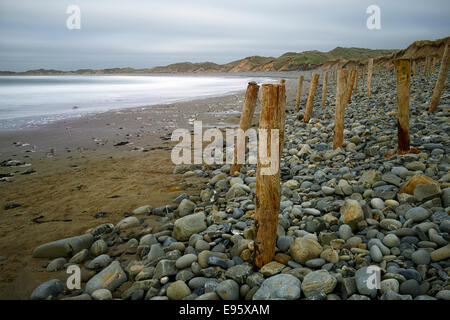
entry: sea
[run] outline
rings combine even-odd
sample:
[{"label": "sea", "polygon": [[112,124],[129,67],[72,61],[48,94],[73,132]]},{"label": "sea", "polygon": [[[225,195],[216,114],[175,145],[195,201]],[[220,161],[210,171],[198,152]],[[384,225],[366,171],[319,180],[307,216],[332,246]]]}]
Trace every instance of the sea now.
[{"label": "sea", "polygon": [[245,90],[249,81],[260,83],[273,83],[279,81],[272,78],[242,76],[180,75],[63,75],[13,76],[0,76],[0,129],[17,129],[47,124],[53,121],[76,117],[119,109],[130,108],[173,103],[210,97],[227,95]]}]

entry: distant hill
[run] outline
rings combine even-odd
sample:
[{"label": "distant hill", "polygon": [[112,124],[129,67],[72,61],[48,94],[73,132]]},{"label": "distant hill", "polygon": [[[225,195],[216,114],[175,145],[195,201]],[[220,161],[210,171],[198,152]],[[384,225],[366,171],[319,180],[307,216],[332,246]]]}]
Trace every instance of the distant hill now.
[{"label": "distant hill", "polygon": [[73,74],[138,74],[161,73],[188,73],[241,72],[288,71],[297,71],[317,69],[332,69],[338,67],[349,67],[360,66],[366,64],[369,58],[373,58],[375,64],[381,65],[391,63],[392,59],[399,58],[417,59],[420,60],[425,59],[426,56],[441,57],[446,43],[450,43],[450,37],[436,40],[426,40],[416,41],[406,48],[402,50],[396,49],[381,49],[377,50],[351,47],[352,48],[337,47],[330,51],[326,52],[316,51],[318,50],[299,52],[288,52],[277,58],[273,57],[254,56],[248,57],[225,64],[220,65],[212,62],[203,62],[199,63],[183,62],[151,68],[136,69],[127,67],[123,68],[114,68],[97,70],[91,69],[81,69],[74,71],[47,70],[43,69],[31,70],[24,72],[20,72],[0,71],[0,75],[59,75],[64,74],[68,75]]}]

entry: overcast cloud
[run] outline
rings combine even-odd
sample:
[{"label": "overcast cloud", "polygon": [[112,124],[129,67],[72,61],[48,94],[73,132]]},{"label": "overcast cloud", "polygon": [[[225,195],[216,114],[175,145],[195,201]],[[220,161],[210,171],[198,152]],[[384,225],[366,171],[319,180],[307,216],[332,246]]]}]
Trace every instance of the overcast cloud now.
[{"label": "overcast cloud", "polygon": [[[279,0],[270,2],[251,0],[202,0],[194,1],[172,0],[67,0],[0,0],[0,70],[21,71],[40,68],[68,70],[83,68],[96,68],[127,67],[144,68],[184,61],[225,63],[251,55],[271,56],[276,57],[288,51],[298,52],[308,50],[329,51],[337,46],[379,49],[404,48],[415,40],[443,38],[450,35],[450,0],[417,1],[413,0],[381,0],[377,1],[355,0]],[[366,26],[366,7],[375,4],[381,8],[381,30],[368,30]],[[67,7],[73,4],[81,8],[81,30],[70,30],[66,28]]]}]

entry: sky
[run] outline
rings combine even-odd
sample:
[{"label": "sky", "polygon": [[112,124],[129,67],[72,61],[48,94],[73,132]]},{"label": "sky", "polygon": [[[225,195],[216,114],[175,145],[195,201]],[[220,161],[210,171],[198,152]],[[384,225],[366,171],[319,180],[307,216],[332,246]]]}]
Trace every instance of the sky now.
[{"label": "sky", "polygon": [[[183,61],[200,62],[209,61],[221,64],[254,55],[278,57],[286,52],[298,52],[310,50],[328,51],[338,46],[378,49],[403,49],[416,40],[431,40],[450,36],[450,0],[367,0],[248,0],[200,0],[196,1],[174,0],[0,0],[0,70],[21,71],[43,68],[47,69],[74,70],[84,68],[100,69],[118,67],[148,68]],[[365,10],[373,4],[380,8],[380,29],[368,30],[367,19],[372,15]],[[67,28],[67,21],[74,23],[72,12],[67,13],[67,8],[75,4],[80,10],[80,29]]]}]

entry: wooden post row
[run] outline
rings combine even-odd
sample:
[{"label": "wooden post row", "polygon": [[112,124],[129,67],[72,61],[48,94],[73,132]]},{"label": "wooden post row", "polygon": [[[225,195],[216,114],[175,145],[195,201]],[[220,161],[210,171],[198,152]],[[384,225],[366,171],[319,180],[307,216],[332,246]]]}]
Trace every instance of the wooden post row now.
[{"label": "wooden post row", "polygon": [[[247,87],[246,95],[242,112],[240,120],[239,128],[243,130],[238,131],[237,141],[235,145],[233,163],[230,168],[230,175],[233,176],[235,172],[240,170],[244,161],[240,156],[243,154],[245,158],[245,134],[242,138],[242,135],[250,128],[256,104],[259,90],[259,86],[254,82],[250,82]],[[243,151],[238,153],[238,150]]]},{"label": "wooden post row", "polygon": [[[260,268],[272,260],[275,254],[276,238],[281,191],[280,184],[280,171],[279,164],[275,174],[267,175],[262,174],[262,163],[259,156],[258,161],[256,177],[255,210],[254,224],[255,232],[253,262],[254,268]],[[267,130],[267,149],[271,151],[271,130],[277,129],[283,131],[285,102],[285,86],[274,84],[263,84],[262,89],[261,108],[259,128]],[[282,148],[282,136],[280,133],[279,146],[280,151]],[[268,156],[269,151],[265,152]],[[281,151],[279,156],[281,159]]]},{"label": "wooden post row", "polygon": [[443,88],[444,88],[448,70],[449,65],[449,44],[446,44],[443,56],[441,62],[440,69],[433,93],[429,107],[429,112],[434,112],[438,105]]},{"label": "wooden post row", "polygon": [[305,110],[304,119],[303,118],[304,123],[308,123],[310,119],[310,116],[313,110],[313,106],[315,93],[317,87],[319,76],[319,74],[313,74],[310,85],[309,95],[308,96]]},{"label": "wooden post row", "polygon": [[347,78],[347,69],[342,69],[338,71],[336,90],[336,101],[335,120],[333,142],[333,148],[335,149],[342,146],[343,142],[343,132],[345,109],[346,100]]},{"label": "wooden post row", "polygon": [[397,99],[398,109],[397,113],[398,143],[398,154],[404,154],[408,152],[410,148],[409,118],[409,105],[410,83],[410,59],[398,59],[393,61],[396,71],[397,95]]}]

